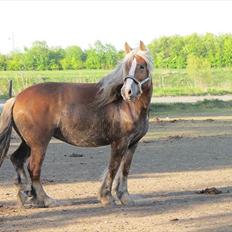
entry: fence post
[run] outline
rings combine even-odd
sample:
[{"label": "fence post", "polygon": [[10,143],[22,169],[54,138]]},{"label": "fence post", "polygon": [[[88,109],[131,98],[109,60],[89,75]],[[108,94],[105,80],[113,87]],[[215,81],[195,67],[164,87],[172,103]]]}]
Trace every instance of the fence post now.
[{"label": "fence post", "polygon": [[12,96],[12,82],[14,81],[10,80],[8,86],[8,97],[11,98]]}]

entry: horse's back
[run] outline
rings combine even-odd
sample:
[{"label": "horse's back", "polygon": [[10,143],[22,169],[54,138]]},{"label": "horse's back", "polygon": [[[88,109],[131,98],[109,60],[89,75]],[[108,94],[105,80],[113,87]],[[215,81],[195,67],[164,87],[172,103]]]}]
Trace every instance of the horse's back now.
[{"label": "horse's back", "polygon": [[33,104],[34,102],[38,103],[38,101],[44,101],[46,98],[46,102],[50,103],[51,102],[60,100],[62,104],[63,104],[67,103],[64,101],[68,100],[75,99],[75,101],[80,102],[84,102],[86,103],[91,101],[94,100],[96,94],[98,90],[97,85],[95,84],[85,84],[67,83],[63,83],[52,82],[48,83],[42,83],[31,86],[27,88],[20,93],[18,95],[16,100],[22,102],[30,102]]},{"label": "horse's back", "polygon": [[96,94],[97,90],[96,84],[83,84],[61,83],[42,83],[30,87],[21,92],[16,98],[16,99],[13,111],[13,118],[17,131],[24,137],[32,137],[36,135],[38,137],[33,139],[41,139],[41,135],[45,142],[51,137],[58,126],[61,120],[62,114],[65,108],[69,108],[71,107],[75,108],[79,105],[85,105],[91,102],[94,98]]}]

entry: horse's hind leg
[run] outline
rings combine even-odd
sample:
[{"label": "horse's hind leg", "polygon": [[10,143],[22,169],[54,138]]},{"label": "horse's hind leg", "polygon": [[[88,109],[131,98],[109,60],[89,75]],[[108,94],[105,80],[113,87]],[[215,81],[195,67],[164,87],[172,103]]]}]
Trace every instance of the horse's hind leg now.
[{"label": "horse's hind leg", "polygon": [[10,158],[12,163],[15,168],[17,174],[16,183],[19,188],[18,196],[21,205],[25,205],[24,204],[28,197],[30,197],[30,187],[26,173],[24,168],[24,164],[29,156],[30,154],[30,149],[24,141],[22,141],[22,142],[18,148],[11,156],[11,158]]},{"label": "horse's hind leg", "polygon": [[119,141],[121,142],[116,142],[112,143],[111,148],[111,157],[109,165],[104,177],[102,185],[100,189],[99,195],[99,199],[103,205],[114,205],[115,203],[114,199],[111,193],[112,188],[112,184],[115,176],[118,170],[119,166],[121,162],[122,157],[127,149],[127,143],[124,141]]},{"label": "horse's hind leg", "polygon": [[31,148],[31,153],[28,164],[28,171],[30,175],[32,184],[31,186],[32,190],[31,192],[33,196],[33,200],[34,206],[39,207],[47,207],[56,205],[56,201],[49,197],[45,192],[41,184],[40,179],[41,170],[42,164],[45,154],[46,148],[38,146],[33,146],[35,147]]},{"label": "horse's hind leg", "polygon": [[128,190],[127,180],[131,164],[134,152],[135,152],[137,145],[136,143],[128,148],[128,150],[126,153],[123,157],[118,171],[113,184],[113,190],[115,191],[118,198],[123,205],[133,205],[134,203],[133,199],[130,196]]},{"label": "horse's hind leg", "polygon": [[24,164],[29,156],[30,152],[30,148],[28,147],[24,141],[23,141],[15,152],[12,154],[10,159],[16,170],[17,175],[16,184],[18,184],[20,185],[24,183],[28,183],[28,181],[24,168]]}]

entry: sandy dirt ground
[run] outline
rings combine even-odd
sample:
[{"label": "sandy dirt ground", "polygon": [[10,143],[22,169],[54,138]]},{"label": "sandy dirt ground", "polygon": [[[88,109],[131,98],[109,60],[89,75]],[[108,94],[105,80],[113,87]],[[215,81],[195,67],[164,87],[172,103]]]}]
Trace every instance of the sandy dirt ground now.
[{"label": "sandy dirt ground", "polygon": [[[104,147],[87,149],[74,147],[54,140],[49,146],[42,172],[42,181],[47,192],[50,196],[60,201],[60,206],[49,208],[18,208],[16,198],[17,190],[13,183],[15,172],[8,158],[4,163],[0,170],[0,232],[35,231],[41,232],[60,231],[92,231],[98,232],[115,231],[161,231],[203,231],[207,232],[232,231],[232,120],[217,120],[207,119],[203,121],[199,120],[159,122],[155,121],[151,123],[149,132],[139,145],[134,158],[129,179],[129,190],[136,203],[135,206],[123,206],[119,204],[115,207],[103,207],[98,201],[96,196],[100,185],[99,177],[105,168],[109,158],[109,147]],[[199,190],[214,187],[220,190],[222,194],[199,194]],[[10,149],[14,150],[19,142],[15,138]]]}]

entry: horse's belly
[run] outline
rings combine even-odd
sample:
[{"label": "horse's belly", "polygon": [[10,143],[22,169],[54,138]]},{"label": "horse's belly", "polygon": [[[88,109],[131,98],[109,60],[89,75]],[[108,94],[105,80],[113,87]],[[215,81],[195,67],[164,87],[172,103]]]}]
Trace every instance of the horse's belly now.
[{"label": "horse's belly", "polygon": [[100,133],[96,131],[92,130],[87,130],[81,131],[70,129],[65,130],[61,130],[59,129],[54,133],[54,137],[59,139],[63,141],[76,146],[85,147],[93,147],[102,146],[110,144],[109,138],[108,140],[107,136],[106,135],[105,137],[103,132]]},{"label": "horse's belly", "polygon": [[65,141],[73,145],[81,147],[95,147],[109,145],[110,143],[109,141],[103,138],[89,138],[82,137],[78,138],[75,138],[77,139],[72,138],[67,141]]}]

